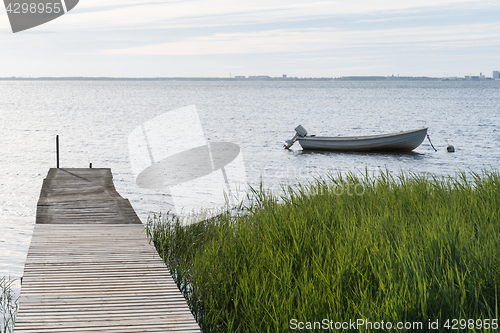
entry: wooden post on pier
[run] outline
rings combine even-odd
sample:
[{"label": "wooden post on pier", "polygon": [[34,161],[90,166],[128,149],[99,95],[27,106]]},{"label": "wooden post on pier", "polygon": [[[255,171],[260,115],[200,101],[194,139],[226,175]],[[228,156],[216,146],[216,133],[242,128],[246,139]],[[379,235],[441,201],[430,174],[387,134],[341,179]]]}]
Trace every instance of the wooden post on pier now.
[{"label": "wooden post on pier", "polygon": [[110,169],[64,169],[50,169],[43,184],[37,208],[36,223],[24,270],[19,308],[14,333],[73,332],[201,332],[189,309],[186,302],[153,246],[149,244],[144,228],[129,202],[118,194],[114,187]]},{"label": "wooden post on pier", "polygon": [[59,162],[59,135],[56,135],[56,163],[58,169],[60,167]]}]

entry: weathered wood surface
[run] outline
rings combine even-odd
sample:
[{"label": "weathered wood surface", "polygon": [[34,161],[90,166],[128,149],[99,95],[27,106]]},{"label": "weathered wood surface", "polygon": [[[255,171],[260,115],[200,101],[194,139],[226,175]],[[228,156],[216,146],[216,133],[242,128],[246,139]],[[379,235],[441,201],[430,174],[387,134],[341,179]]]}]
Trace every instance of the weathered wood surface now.
[{"label": "weathered wood surface", "polygon": [[[64,214],[58,214],[57,223],[51,224],[48,218],[36,224],[26,262],[22,283],[20,305],[15,327],[15,333],[74,332],[201,332],[183,297],[153,246],[149,244],[142,224],[124,222],[119,225],[112,217],[110,224],[99,220],[95,223],[76,221],[72,213],[64,224]],[[88,180],[98,181],[98,174],[108,174],[102,169],[69,169],[68,171]],[[89,193],[97,193],[83,190],[80,201],[71,190],[71,202],[93,202],[84,198]],[[44,182],[42,193],[55,193],[46,187],[53,182]],[[64,195],[50,196],[52,206],[57,206],[58,202],[53,199],[57,196],[64,201]],[[54,176],[58,181],[59,188],[66,188],[62,183],[58,170]]]},{"label": "weathered wood surface", "polygon": [[59,223],[110,223],[141,223],[128,200],[121,197],[116,190],[113,183],[111,171],[109,168],[94,169],[80,168],[62,169],[51,168],[44,180],[37,207],[36,224],[48,223],[52,224]]}]

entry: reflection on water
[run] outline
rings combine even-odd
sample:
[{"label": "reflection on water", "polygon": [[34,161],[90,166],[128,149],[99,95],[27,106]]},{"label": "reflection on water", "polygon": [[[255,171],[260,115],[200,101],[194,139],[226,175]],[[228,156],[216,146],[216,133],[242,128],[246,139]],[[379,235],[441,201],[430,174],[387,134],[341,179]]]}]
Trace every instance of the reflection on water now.
[{"label": "reflection on water", "polygon": [[298,150],[293,152],[298,156],[299,155],[318,154],[327,156],[330,155],[345,155],[346,157],[353,158],[359,157],[360,158],[369,157],[388,158],[392,158],[396,159],[401,158],[424,158],[426,154],[414,151],[396,152],[398,151],[333,151],[311,150]]}]

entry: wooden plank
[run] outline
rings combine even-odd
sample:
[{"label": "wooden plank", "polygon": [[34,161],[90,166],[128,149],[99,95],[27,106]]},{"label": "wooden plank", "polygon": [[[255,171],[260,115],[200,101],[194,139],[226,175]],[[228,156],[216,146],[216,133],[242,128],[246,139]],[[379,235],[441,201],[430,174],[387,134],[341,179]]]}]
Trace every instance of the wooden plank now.
[{"label": "wooden plank", "polygon": [[[37,220],[26,262],[21,291],[20,306],[16,320],[15,332],[25,333],[36,332],[114,332],[118,333],[139,332],[201,332],[186,302],[154,248],[148,241],[144,227],[128,202],[119,196],[113,186],[110,169],[51,169],[42,187],[37,214]],[[124,212],[120,211],[128,204]]]},{"label": "wooden plank", "polygon": [[99,223],[107,224],[112,223],[125,223],[140,224],[140,221],[128,200],[121,197],[116,190],[113,184],[111,170],[107,168],[97,169],[85,169],[81,168],[63,169],[51,168],[44,180],[37,207],[36,224],[47,223],[51,224],[62,223],[90,223],[94,224]]}]

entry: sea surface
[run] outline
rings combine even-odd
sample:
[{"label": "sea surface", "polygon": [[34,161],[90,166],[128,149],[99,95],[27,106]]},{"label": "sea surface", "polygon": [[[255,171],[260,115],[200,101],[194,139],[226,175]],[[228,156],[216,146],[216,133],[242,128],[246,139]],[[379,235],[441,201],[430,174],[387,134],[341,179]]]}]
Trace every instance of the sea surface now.
[{"label": "sea surface", "polygon": [[[500,81],[467,82],[423,81],[419,82],[403,81],[386,82],[380,81],[353,82],[343,81],[37,81],[0,81],[0,160],[3,171],[0,175],[0,276],[21,277],[35,221],[36,206],[43,180],[50,168],[55,166],[55,136],[60,135],[61,167],[100,167],[111,168],[117,192],[129,199],[144,224],[150,214],[172,210],[168,191],[142,189],[135,184],[129,157],[128,136],[136,128],[147,121],[172,110],[192,105],[196,107],[205,137],[209,140],[235,143],[240,146],[248,181],[253,187],[262,183],[265,188],[279,190],[279,185],[311,180],[328,172],[352,172],[361,176],[367,172],[376,176],[382,169],[396,174],[407,171],[441,176],[454,175],[458,170],[478,172],[500,168]],[[427,140],[412,153],[398,154],[302,152],[298,142],[289,150],[282,149],[283,141],[293,136],[295,127],[300,124],[317,136],[372,135],[428,127],[431,140],[438,151],[434,152]],[[446,153],[447,143],[456,147],[456,153]]]}]

